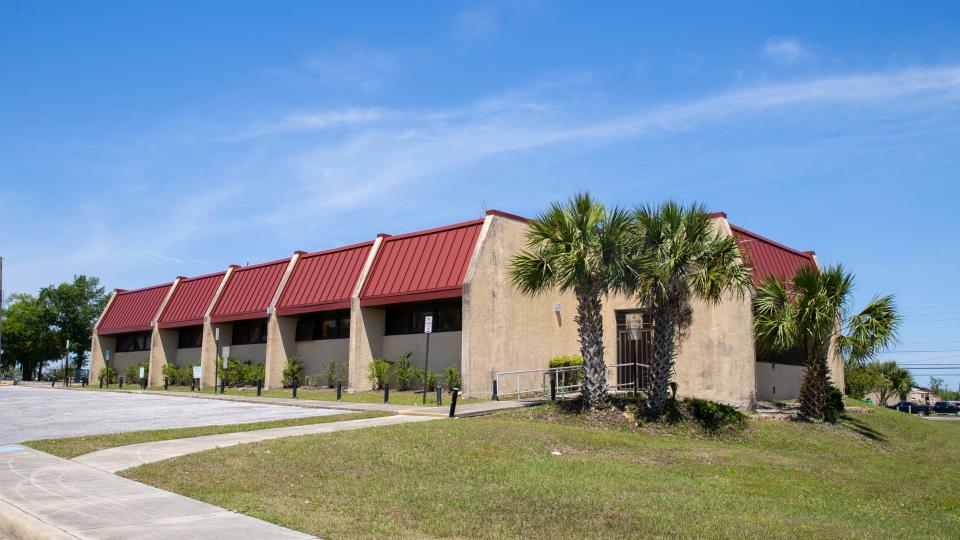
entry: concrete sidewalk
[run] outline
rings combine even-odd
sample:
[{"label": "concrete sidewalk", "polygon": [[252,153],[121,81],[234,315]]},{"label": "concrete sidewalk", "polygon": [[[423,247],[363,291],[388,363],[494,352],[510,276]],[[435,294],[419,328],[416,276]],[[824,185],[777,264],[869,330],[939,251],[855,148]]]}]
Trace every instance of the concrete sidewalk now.
[{"label": "concrete sidewalk", "polygon": [[[303,408],[328,409],[365,412],[369,411],[390,412],[398,414],[437,417],[449,417],[449,400],[445,406],[416,406],[392,404],[336,401],[328,401],[266,397],[245,396],[180,392],[168,392],[136,389],[138,390],[110,390],[110,392],[119,392],[142,395],[150,395],[187,398],[289,406]],[[461,418],[484,415],[500,411],[523,408],[544,404],[550,401],[543,399],[526,399],[522,400],[486,401],[457,405],[455,417]]]},{"label": "concrete sidewalk", "polygon": [[435,417],[395,415],[384,417],[337,422],[222,434],[136,444],[106,449],[76,457],[73,461],[111,473],[145,464],[212,449],[287,437],[320,434],[341,431],[435,420]]},{"label": "concrete sidewalk", "polygon": [[251,540],[256,539],[308,539],[314,537],[130,480],[81,464],[17,445],[0,446],[0,536],[8,538],[95,539],[159,539],[163,538]]}]

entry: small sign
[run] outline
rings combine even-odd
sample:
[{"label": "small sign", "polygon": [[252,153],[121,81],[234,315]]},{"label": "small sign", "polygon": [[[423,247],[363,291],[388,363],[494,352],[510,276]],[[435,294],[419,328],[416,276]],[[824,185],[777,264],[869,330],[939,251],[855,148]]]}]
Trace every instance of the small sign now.
[{"label": "small sign", "polygon": [[636,341],[640,339],[640,331],[642,318],[640,313],[628,313],[625,318],[630,340]]},{"label": "small sign", "polygon": [[107,362],[109,362],[111,354],[111,351],[108,349],[107,348],[104,352],[105,360]]},{"label": "small sign", "polygon": [[428,334],[432,333],[432,330],[433,316],[425,316],[424,323],[424,332]]},{"label": "small sign", "polygon": [[192,366],[193,376],[194,379],[200,379],[201,377],[201,367],[199,366]]},{"label": "small sign", "polygon": [[144,378],[145,374],[145,368],[141,366],[139,369],[139,378]]},{"label": "small sign", "polygon": [[224,362],[224,367],[226,367],[226,362],[230,355],[230,346],[225,346],[223,347],[222,348],[222,355]]},{"label": "small sign", "polygon": [[215,328],[215,340],[218,341],[219,341],[220,337],[220,328]]}]

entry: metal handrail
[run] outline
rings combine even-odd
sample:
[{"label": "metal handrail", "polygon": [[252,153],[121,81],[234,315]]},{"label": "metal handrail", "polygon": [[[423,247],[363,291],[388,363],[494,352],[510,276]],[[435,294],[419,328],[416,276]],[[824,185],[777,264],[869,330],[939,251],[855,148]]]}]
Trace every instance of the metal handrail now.
[{"label": "metal handrail", "polygon": [[[516,396],[518,398],[528,394],[545,396],[549,394],[551,385],[550,380],[556,381],[555,391],[557,395],[569,394],[579,392],[583,378],[583,366],[565,366],[563,367],[524,369],[500,372],[496,372],[494,380],[496,398]],[[646,364],[623,363],[605,365],[606,370],[616,370],[620,368],[640,368],[634,376],[642,379],[634,383],[633,381],[608,383],[608,387],[616,391],[624,391],[645,390],[647,386],[645,378],[646,370],[650,367]],[[512,391],[507,391],[503,383],[513,381]],[[607,381],[618,380],[614,371],[614,376],[607,375]],[[531,380],[525,375],[539,373],[541,377],[535,377]],[[524,386],[524,379],[527,379],[529,386]]]}]

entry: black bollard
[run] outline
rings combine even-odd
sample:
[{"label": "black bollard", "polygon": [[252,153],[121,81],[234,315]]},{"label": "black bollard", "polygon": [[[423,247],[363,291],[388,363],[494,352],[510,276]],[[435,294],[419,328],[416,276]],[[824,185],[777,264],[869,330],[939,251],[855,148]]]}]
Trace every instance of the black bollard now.
[{"label": "black bollard", "polygon": [[291,383],[292,393],[292,397],[293,399],[297,399],[297,394],[298,382],[295,378]]},{"label": "black bollard", "polygon": [[384,404],[387,404],[389,400],[389,384],[385,384],[384,387]]},{"label": "black bollard", "polygon": [[56,379],[53,379],[51,382],[51,387],[54,387],[55,385]]},{"label": "black bollard", "polygon": [[498,384],[497,379],[493,380],[493,390],[492,399],[495,401],[499,401],[498,390]]},{"label": "black bollard", "polygon": [[226,383],[225,377],[222,377],[220,381],[220,394],[223,395],[225,391],[225,387]]},{"label": "black bollard", "polygon": [[451,403],[450,408],[449,415],[450,419],[455,417],[455,412],[457,401],[459,390],[458,388],[454,388],[452,391]]},{"label": "black bollard", "polygon": [[191,378],[191,392],[194,392],[195,390],[196,380],[195,378]]},{"label": "black bollard", "polygon": [[436,405],[441,407],[442,403],[442,387],[438,385],[436,391]]},{"label": "black bollard", "polygon": [[169,381],[168,377],[164,377],[164,388],[165,392],[167,389],[168,391]]},{"label": "black bollard", "polygon": [[259,379],[257,380],[256,393],[257,397],[261,396],[262,389],[262,385],[263,381]]},{"label": "black bollard", "polygon": [[100,376],[99,379],[99,388],[102,389],[103,389],[103,386],[104,380],[102,376]]},{"label": "black bollard", "polygon": [[124,377],[122,376],[120,376],[119,379],[119,389],[122,389],[123,385],[123,381]]},{"label": "black bollard", "polygon": [[551,401],[556,401],[556,393],[557,385],[556,380],[554,376],[551,376],[550,381],[550,391]]},{"label": "black bollard", "polygon": [[341,400],[342,390],[342,385],[341,381],[337,381],[336,386],[336,401],[340,401]]}]

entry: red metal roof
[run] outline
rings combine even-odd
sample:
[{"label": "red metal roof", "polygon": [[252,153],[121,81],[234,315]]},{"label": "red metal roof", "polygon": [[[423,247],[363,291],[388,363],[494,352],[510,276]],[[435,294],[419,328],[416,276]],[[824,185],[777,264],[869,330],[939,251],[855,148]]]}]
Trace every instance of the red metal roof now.
[{"label": "red metal roof", "polygon": [[798,269],[806,265],[816,268],[816,264],[813,256],[814,251],[801,252],[742,228],[731,224],[731,229],[745,260],[752,268],[752,277],[754,284],[758,284],[769,276],[774,276],[784,281],[792,280]]},{"label": "red metal roof", "polygon": [[350,308],[350,299],[373,243],[373,241],[340,248],[301,255],[285,287],[277,306],[277,314],[281,316],[328,310]]},{"label": "red metal roof", "polygon": [[202,324],[207,311],[225,272],[217,273],[180,280],[175,289],[170,300],[158,320],[158,327],[163,328],[172,328]]},{"label": "red metal roof", "polygon": [[128,291],[119,290],[97,326],[97,334],[102,335],[149,331],[153,329],[151,325],[164,299],[168,293],[172,283],[168,283],[140,289]]},{"label": "red metal roof", "polygon": [[463,288],[463,281],[483,223],[483,218],[445,227],[384,238],[363,287],[361,295],[361,305],[369,306],[414,301],[461,297]]},{"label": "red metal roof", "polygon": [[290,259],[286,258],[282,260],[236,268],[232,273],[211,314],[211,321],[216,323],[268,317],[267,310],[276,292]]}]

